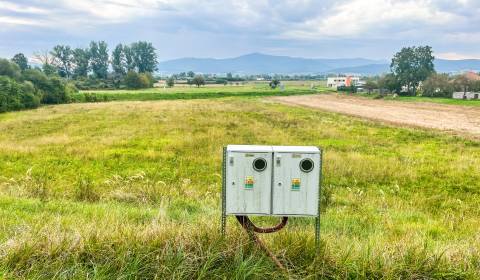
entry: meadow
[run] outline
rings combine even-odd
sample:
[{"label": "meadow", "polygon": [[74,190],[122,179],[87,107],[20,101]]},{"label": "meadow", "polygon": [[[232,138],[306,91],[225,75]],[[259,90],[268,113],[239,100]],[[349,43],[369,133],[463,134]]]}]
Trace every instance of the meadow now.
[{"label": "meadow", "polygon": [[[382,96],[377,93],[367,94],[369,93],[358,93],[353,95],[376,99],[381,99],[397,101],[414,102],[418,103],[420,102],[441,104],[450,105],[473,106],[480,106],[480,100],[476,99],[469,100],[457,99],[442,97],[437,97],[415,96],[396,96],[390,95]],[[342,93],[348,95],[352,95],[348,93]]]},{"label": "meadow", "polygon": [[166,87],[159,87],[141,90],[103,90],[81,91],[72,96],[72,101],[77,103],[88,102],[128,101],[137,100],[137,101],[158,100],[202,99],[209,99],[229,97],[254,97],[283,96],[307,94],[318,92],[331,92],[331,90],[322,86],[318,86],[313,89],[309,87],[316,84],[312,82],[304,81],[306,82],[287,82],[284,91],[279,88],[272,90],[266,82],[258,83],[248,83],[244,85],[233,86],[215,85],[210,85],[198,88],[194,86],[182,85],[170,88]]},{"label": "meadow", "polygon": [[[0,114],[0,278],[57,279],[285,279],[290,278],[363,279],[477,279],[480,275],[480,209],[480,142],[429,130],[394,127],[343,115],[278,104],[265,97],[273,91],[249,94],[253,89],[238,90],[227,87],[222,95],[200,88],[197,96],[180,100],[125,101],[47,106],[34,110]],[[220,234],[221,157],[224,144],[300,145],[314,145],[324,148],[324,177],[322,194],[321,239],[320,251],[315,252],[313,219],[293,218],[282,232],[260,236],[288,269],[288,274],[279,271],[267,256],[252,244],[233,218],[229,218],[225,239]],[[101,93],[124,97],[149,95],[149,91],[130,92]],[[257,218],[257,222],[266,226],[276,220]],[[171,96],[186,94],[180,89],[171,89]],[[195,95],[195,89],[189,89],[188,94]]]},{"label": "meadow", "polygon": [[469,100],[457,99],[449,98],[427,97],[420,97],[406,96],[402,96],[394,99],[398,100],[410,102],[428,102],[444,104],[457,105],[478,106],[480,106],[480,100]]}]

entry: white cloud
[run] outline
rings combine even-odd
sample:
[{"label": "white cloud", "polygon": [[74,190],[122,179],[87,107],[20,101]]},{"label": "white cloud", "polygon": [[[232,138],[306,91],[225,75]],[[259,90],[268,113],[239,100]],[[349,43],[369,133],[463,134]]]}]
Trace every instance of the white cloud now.
[{"label": "white cloud", "polygon": [[[373,36],[395,36],[387,32],[403,32],[423,26],[445,25],[453,21],[457,16],[448,12],[439,10],[429,1],[410,1],[374,0],[354,0],[335,5],[328,10],[326,14],[320,15],[316,18],[307,21],[284,33],[285,36],[295,38],[295,37],[304,38],[324,36],[331,37],[361,37],[366,35]],[[392,31],[393,26],[396,30]]]},{"label": "white cloud", "polygon": [[453,60],[474,59],[480,59],[480,55],[463,54],[454,52],[445,52],[443,53],[437,53],[436,52],[435,57],[442,59]]},{"label": "white cloud", "polygon": [[21,13],[42,14],[47,14],[48,10],[41,8],[33,6],[27,5],[23,5],[11,2],[5,1],[0,1],[0,15],[2,11],[7,11]]},{"label": "white cloud", "polygon": [[478,45],[480,42],[480,32],[473,30],[470,32],[465,32],[461,31],[457,32],[451,32],[444,34],[443,38],[448,41],[455,44],[474,44]]},{"label": "white cloud", "polygon": [[75,12],[85,13],[93,19],[95,20],[113,22],[123,22],[128,21],[135,17],[148,16],[152,15],[157,8],[159,8],[162,3],[161,1],[149,0],[105,0],[101,1],[89,0],[84,0],[80,1],[62,1],[62,4],[65,9]]},{"label": "white cloud", "polygon": [[[210,38],[203,42],[204,52],[214,57],[217,53],[228,54],[227,45],[235,55],[240,52],[240,44],[249,51],[278,50],[277,54],[289,54],[288,50],[297,50],[296,55],[302,56],[304,49],[315,56],[336,55],[341,48],[346,50],[348,57],[355,47],[357,57],[365,52],[374,57],[387,56],[405,45],[424,44],[432,45],[439,53],[476,53],[474,45],[480,42],[480,34],[477,30],[480,25],[480,0],[197,0],[0,0],[0,36],[9,40],[5,45],[27,46],[35,43],[31,37],[37,35],[39,45],[74,42],[79,45],[91,39],[104,39],[114,43],[139,39],[157,41],[164,47],[176,40],[182,44],[200,49],[199,41],[203,38]],[[325,55],[320,49],[330,51]],[[177,51],[178,47],[172,47],[172,52]],[[17,38],[22,38],[22,45]]]},{"label": "white cloud", "polygon": [[[13,26],[22,25],[22,26],[27,25],[39,25],[39,22],[34,20],[30,20],[28,19],[15,17],[7,16],[1,16],[0,14],[0,25],[11,26],[9,27]],[[1,27],[0,29],[1,31]]]},{"label": "white cloud", "polygon": [[169,7],[167,1],[153,0],[80,0],[74,1],[60,0],[45,2],[38,2],[30,1],[31,3],[24,5],[10,1],[0,0],[0,16],[7,17],[13,17],[13,13],[16,20],[9,19],[10,25],[24,25],[29,24],[66,29],[74,27],[92,26],[96,24],[115,23],[119,23],[128,22],[139,18],[152,16],[159,10],[167,10]]}]

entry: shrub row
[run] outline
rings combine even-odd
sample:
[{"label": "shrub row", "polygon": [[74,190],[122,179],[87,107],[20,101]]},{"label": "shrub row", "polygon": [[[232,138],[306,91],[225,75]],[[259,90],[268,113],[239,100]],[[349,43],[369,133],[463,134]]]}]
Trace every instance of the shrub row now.
[{"label": "shrub row", "polygon": [[76,87],[81,90],[111,89],[138,89],[149,88],[153,87],[155,80],[153,76],[149,73],[138,73],[134,71],[130,71],[125,75],[110,75],[104,79],[99,79],[92,76],[85,78],[78,78],[73,81]]},{"label": "shrub row", "polygon": [[60,104],[70,102],[70,96],[77,91],[76,87],[72,84],[66,82],[57,76],[50,77],[38,69],[27,69],[22,72],[16,64],[4,59],[0,59],[0,112],[5,112],[9,111],[36,108],[41,104]]}]

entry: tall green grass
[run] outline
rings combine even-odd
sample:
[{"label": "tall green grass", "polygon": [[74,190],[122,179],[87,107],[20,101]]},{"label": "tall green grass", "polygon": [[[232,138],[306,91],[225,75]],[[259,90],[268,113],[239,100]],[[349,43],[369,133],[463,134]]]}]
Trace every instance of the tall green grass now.
[{"label": "tall green grass", "polygon": [[261,84],[257,85],[227,86],[215,85],[217,86],[207,86],[198,88],[193,86],[189,87],[157,88],[138,90],[110,90],[82,91],[72,96],[72,101],[77,103],[84,102],[130,101],[166,100],[210,99],[214,98],[235,97],[255,97],[278,96],[283,96],[309,94],[321,92],[329,92],[332,90],[325,88],[316,88],[312,89],[304,85],[286,85],[285,89],[281,90],[280,88],[272,89],[266,84]]},{"label": "tall green grass", "polygon": [[[232,279],[301,278],[356,279],[361,278],[402,279],[474,279],[480,276],[479,236],[480,170],[480,142],[426,130],[389,127],[343,115],[280,105],[261,99],[236,97],[212,100],[129,102],[59,105],[28,111],[4,114],[0,118],[0,273],[7,278],[111,279],[116,278]],[[314,221],[310,219],[293,219],[281,233],[260,236],[290,271],[288,275],[278,271],[272,262],[252,245],[232,217],[228,222],[226,240],[219,234],[221,166],[222,146],[235,143],[251,144],[316,145],[325,148],[325,157],[320,250],[317,255],[314,248]],[[257,218],[259,224],[273,223],[275,219]]]}]

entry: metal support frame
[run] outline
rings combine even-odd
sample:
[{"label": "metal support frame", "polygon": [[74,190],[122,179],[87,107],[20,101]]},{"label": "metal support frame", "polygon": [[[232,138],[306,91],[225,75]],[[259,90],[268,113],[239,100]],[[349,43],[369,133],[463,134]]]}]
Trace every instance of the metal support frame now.
[{"label": "metal support frame", "polygon": [[320,225],[321,201],[322,181],[323,175],[322,177],[323,161],[323,151],[320,146],[319,148],[318,146],[320,153],[320,161],[319,184],[318,205],[318,215],[315,219],[315,244],[317,252],[320,247]]},{"label": "metal support frame", "polygon": [[222,236],[225,236],[226,224],[226,175],[227,147],[223,147],[223,151],[222,172],[222,198],[221,205],[222,203],[221,224],[221,232]]}]

